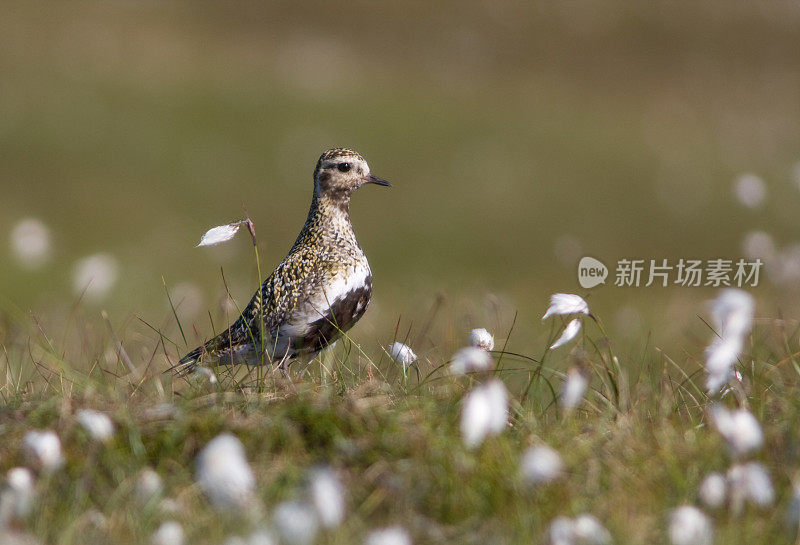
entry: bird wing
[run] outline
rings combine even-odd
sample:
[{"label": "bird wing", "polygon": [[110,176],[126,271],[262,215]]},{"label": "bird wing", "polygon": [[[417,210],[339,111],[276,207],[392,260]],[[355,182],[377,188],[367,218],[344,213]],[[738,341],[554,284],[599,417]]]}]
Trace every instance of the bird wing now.
[{"label": "bird wing", "polygon": [[317,283],[321,271],[312,265],[313,261],[307,254],[307,250],[295,248],[275,269],[256,292],[235,322],[219,334],[185,355],[171,370],[183,375],[192,371],[201,361],[231,363],[261,352],[262,323],[268,341],[265,349],[271,353],[281,353],[286,349],[280,337],[285,337],[287,332],[281,332],[280,328],[298,304],[306,298],[313,285]]}]

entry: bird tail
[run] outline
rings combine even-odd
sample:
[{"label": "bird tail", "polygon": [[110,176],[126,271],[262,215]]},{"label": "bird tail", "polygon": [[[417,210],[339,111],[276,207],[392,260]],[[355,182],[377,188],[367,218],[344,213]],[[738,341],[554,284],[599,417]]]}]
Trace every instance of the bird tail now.
[{"label": "bird tail", "polygon": [[203,358],[204,354],[207,353],[205,345],[201,345],[188,353],[181,358],[178,363],[173,366],[170,370],[180,377],[186,376],[195,370]]},{"label": "bird tail", "polygon": [[226,330],[215,337],[209,340],[204,344],[199,346],[182,357],[170,370],[174,372],[177,376],[182,377],[191,373],[200,365],[204,363],[209,364],[214,364],[219,363],[230,350],[230,331]]}]

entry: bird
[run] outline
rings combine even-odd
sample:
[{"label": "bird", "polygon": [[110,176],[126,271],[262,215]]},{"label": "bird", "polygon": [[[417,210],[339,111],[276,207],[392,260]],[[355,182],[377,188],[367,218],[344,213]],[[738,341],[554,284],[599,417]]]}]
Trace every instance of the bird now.
[{"label": "bird", "polygon": [[253,365],[277,363],[283,371],[291,360],[302,358],[311,361],[320,351],[334,342],[364,315],[372,297],[372,273],[366,257],[355,236],[349,210],[351,197],[356,190],[366,184],[391,187],[389,182],[372,174],[368,164],[360,154],[349,148],[333,148],[324,152],[317,161],[313,176],[313,194],[306,221],[287,255],[261,285],[236,321],[223,331],[181,358],[173,369],[180,374],[186,374],[205,364],[232,365],[242,363]]}]

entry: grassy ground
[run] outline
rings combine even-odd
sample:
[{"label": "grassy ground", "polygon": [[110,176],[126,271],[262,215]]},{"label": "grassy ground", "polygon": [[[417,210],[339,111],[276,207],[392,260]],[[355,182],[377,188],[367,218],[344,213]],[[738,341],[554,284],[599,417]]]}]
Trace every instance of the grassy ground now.
[{"label": "grassy ground", "polygon": [[[683,503],[696,503],[700,480],[711,471],[725,472],[731,462],[722,439],[708,423],[699,352],[649,347],[635,357],[612,358],[618,345],[589,320],[577,346],[553,350],[514,355],[517,332],[497,330],[496,375],[511,391],[509,428],[474,451],[464,448],[459,430],[460,401],[480,377],[452,377],[447,370],[447,357],[425,356],[405,377],[398,366],[376,348],[342,341],[303,372],[296,370],[289,378],[270,372],[259,381],[256,372],[218,370],[219,385],[187,382],[165,373],[165,352],[174,360],[177,348],[145,334],[146,326],[113,333],[128,338],[137,328],[142,339],[122,342],[136,372],[130,372],[101,321],[77,324],[65,340],[31,329],[30,342],[9,352],[10,373],[2,386],[0,470],[27,463],[20,449],[23,435],[31,429],[53,428],[63,441],[67,463],[62,470],[37,482],[38,500],[22,527],[49,543],[120,543],[145,542],[163,519],[181,521],[189,543],[217,543],[269,520],[269,512],[282,500],[304,498],[310,470],[322,463],[336,469],[345,486],[348,517],[340,528],[322,534],[318,543],[358,543],[368,530],[396,523],[408,528],[416,543],[540,543],[552,518],[590,512],[603,521],[618,543],[664,543],[669,510]],[[740,401],[762,422],[766,445],[757,457],[769,470],[777,492],[776,505],[763,509],[749,507],[742,513],[712,511],[719,543],[792,543],[795,533],[784,524],[798,467],[798,375],[796,322],[760,317],[740,361],[745,385]],[[243,443],[258,482],[257,494],[264,506],[261,515],[246,520],[214,511],[195,482],[195,458],[199,450],[222,430],[234,433]],[[520,458],[527,446],[544,442],[560,451],[567,473],[561,480],[539,488],[528,487],[520,480]],[[591,373],[590,393],[577,411],[566,415],[554,401],[567,367],[579,363]],[[137,507],[134,492],[136,475],[149,465],[165,479],[165,495],[179,506],[166,513],[155,504]],[[88,407],[108,412],[118,428],[113,440],[106,444],[93,443],[76,422],[75,411]]]}]

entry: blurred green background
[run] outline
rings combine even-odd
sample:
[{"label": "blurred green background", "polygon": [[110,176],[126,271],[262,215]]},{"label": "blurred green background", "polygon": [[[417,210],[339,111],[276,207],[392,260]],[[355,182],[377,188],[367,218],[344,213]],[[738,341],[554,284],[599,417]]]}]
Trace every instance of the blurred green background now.
[{"label": "blurred green background", "polygon": [[[377,174],[394,182],[393,190],[368,187],[355,194],[351,215],[375,276],[374,306],[352,335],[365,344],[390,341],[399,319],[401,334],[424,335],[437,303],[449,319],[436,326],[463,342],[468,327],[486,326],[503,337],[518,311],[516,340],[521,345],[550,329],[539,321],[551,292],[587,293],[577,283],[576,262],[583,255],[596,256],[612,268],[620,258],[664,259],[765,256],[769,275],[757,291],[768,304],[758,315],[796,312],[792,295],[800,277],[800,222],[800,5],[796,2],[450,2],[354,3],[304,2],[122,2],[4,3],[0,7],[0,200],[0,289],[4,308],[62,317],[77,299],[74,272],[80,259],[100,253],[117,267],[108,291],[82,302],[89,314],[104,307],[118,324],[136,314],[159,326],[170,323],[161,277],[171,286],[191,338],[206,336],[225,296],[221,268],[238,303],[246,303],[258,283],[252,248],[246,235],[218,248],[194,248],[205,229],[243,217],[245,205],[257,228],[264,270],[270,270],[285,255],[306,217],[315,160],[326,147],[345,146],[360,150]],[[611,280],[590,293],[590,304],[616,337],[645,342],[687,338],[685,327],[704,329],[695,316],[713,292],[707,288],[617,288]],[[26,218],[35,218],[49,229],[51,248],[44,262],[26,265],[13,251],[13,230]],[[752,175],[737,201],[735,184],[747,172]]]}]

